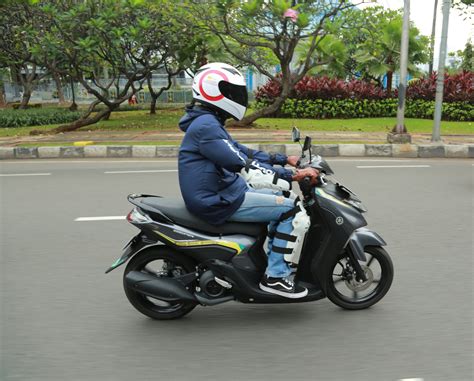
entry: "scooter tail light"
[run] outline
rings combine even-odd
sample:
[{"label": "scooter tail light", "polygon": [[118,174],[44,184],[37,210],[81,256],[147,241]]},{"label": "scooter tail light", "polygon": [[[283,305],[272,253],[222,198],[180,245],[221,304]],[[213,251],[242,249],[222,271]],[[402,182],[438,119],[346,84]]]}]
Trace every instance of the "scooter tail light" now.
[{"label": "scooter tail light", "polygon": [[152,221],[149,216],[148,216],[140,210],[137,208],[133,208],[127,216],[127,220],[131,223],[148,223]]}]

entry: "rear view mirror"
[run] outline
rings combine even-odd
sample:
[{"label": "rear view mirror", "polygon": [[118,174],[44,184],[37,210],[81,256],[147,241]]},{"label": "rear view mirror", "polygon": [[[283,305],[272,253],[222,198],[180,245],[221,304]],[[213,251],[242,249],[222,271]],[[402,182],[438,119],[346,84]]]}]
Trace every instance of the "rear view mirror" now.
[{"label": "rear view mirror", "polygon": [[292,132],[292,141],[295,142],[299,142],[300,140],[300,132],[298,128],[297,127],[293,127]]},{"label": "rear view mirror", "polygon": [[309,149],[310,149],[312,140],[311,137],[307,136],[306,136],[302,150],[305,151]]}]

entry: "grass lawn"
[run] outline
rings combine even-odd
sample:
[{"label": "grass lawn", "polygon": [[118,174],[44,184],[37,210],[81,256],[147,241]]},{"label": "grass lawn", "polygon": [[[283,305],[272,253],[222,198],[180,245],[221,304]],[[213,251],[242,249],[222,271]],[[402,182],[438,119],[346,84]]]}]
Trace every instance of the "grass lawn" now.
[{"label": "grass lawn", "polygon": [[[165,141],[137,141],[133,142],[129,141],[122,141],[124,142],[116,141],[110,142],[104,141],[96,142],[92,145],[105,145],[118,146],[127,145],[125,146],[134,145],[172,146],[178,146],[181,144],[181,140],[169,140]],[[63,147],[70,146],[74,146],[74,142],[38,142],[34,143],[21,143],[16,146],[19,147],[44,147],[42,146],[54,147],[58,146]],[[335,140],[327,141],[322,141],[318,140],[316,144],[360,144],[360,141],[352,141],[348,140],[340,141]],[[290,140],[285,141],[260,141],[259,144],[293,144],[294,142]],[[239,141],[240,143],[245,144],[254,144],[256,141]],[[387,141],[375,141],[370,144],[385,144]]]},{"label": "grass lawn", "polygon": [[[306,119],[300,119],[264,118],[256,122],[264,128],[273,129],[290,130],[294,125],[304,131],[329,131],[334,132],[338,131],[357,132],[387,132],[391,130],[396,123],[396,118],[370,118],[348,119],[326,119],[322,120]],[[441,126],[442,134],[474,134],[474,122],[462,122],[442,121]],[[423,119],[405,118],[405,124],[409,132],[414,133],[432,133],[433,121],[428,119]]]},{"label": "grass lawn", "polygon": [[[351,119],[326,119],[322,120],[302,119],[263,118],[256,121],[256,129],[289,130],[295,125],[303,131],[360,132],[387,132],[396,124],[396,118],[373,118]],[[109,121],[102,121],[93,125],[84,127],[79,131],[165,131],[170,132],[177,131],[177,124],[184,110],[157,110],[157,115],[149,115],[147,110],[113,112]],[[441,135],[454,134],[474,134],[474,122],[459,122],[443,121],[441,125]],[[59,125],[46,125],[41,126],[10,128],[0,128],[0,137],[27,136],[33,130],[41,130],[47,132]],[[433,120],[406,118],[405,123],[410,133],[431,133],[433,125]]]}]

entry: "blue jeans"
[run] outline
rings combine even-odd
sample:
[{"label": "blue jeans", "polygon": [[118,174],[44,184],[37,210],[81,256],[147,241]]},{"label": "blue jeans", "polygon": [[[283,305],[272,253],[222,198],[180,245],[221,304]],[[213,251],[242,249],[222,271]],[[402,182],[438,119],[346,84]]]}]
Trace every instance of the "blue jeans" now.
[{"label": "blue jeans", "polygon": [[245,196],[244,201],[240,207],[228,220],[239,222],[269,222],[268,229],[269,234],[268,241],[268,263],[266,271],[266,275],[270,277],[286,277],[290,275],[291,271],[284,259],[284,255],[272,251],[272,245],[280,247],[286,248],[287,241],[277,238],[272,238],[275,232],[290,234],[293,229],[292,223],[293,217],[280,221],[280,218],[282,214],[294,208],[294,200],[283,197],[280,192],[274,191],[270,189],[257,189],[249,188]]}]

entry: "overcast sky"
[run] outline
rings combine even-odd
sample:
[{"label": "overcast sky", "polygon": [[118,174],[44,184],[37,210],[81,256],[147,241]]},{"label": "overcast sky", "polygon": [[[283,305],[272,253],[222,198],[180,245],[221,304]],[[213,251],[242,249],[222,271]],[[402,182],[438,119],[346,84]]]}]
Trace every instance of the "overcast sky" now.
[{"label": "overcast sky", "polygon": [[[448,39],[448,52],[460,50],[464,49],[465,45],[469,38],[474,41],[474,15],[471,20],[463,18],[459,10],[451,9],[449,20]],[[435,0],[410,0],[410,20],[414,22],[423,35],[430,36],[431,32],[434,6]],[[437,68],[438,64],[438,56],[442,23],[442,16],[441,5],[444,0],[438,0],[438,6],[436,32],[435,45],[435,62],[434,67]],[[396,9],[403,8],[404,0],[377,0],[377,3],[387,8]]]}]

